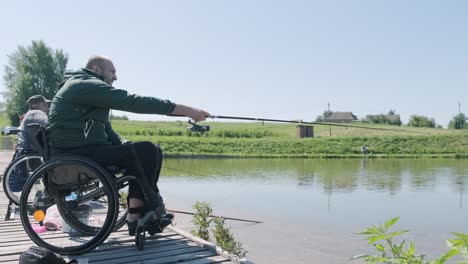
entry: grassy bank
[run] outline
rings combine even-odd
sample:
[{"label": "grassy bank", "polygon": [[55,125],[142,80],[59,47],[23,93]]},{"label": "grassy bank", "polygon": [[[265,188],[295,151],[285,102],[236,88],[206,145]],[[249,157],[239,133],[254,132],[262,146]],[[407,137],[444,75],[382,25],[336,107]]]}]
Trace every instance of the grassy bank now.
[{"label": "grassy bank", "polygon": [[[150,141],[160,145],[167,156],[190,157],[292,157],[309,158],[360,158],[364,156],[360,150],[363,144],[373,153],[367,157],[392,158],[437,157],[446,158],[468,158],[468,130],[455,130],[432,128],[418,128],[387,126],[373,126],[374,127],[401,130],[406,131],[385,131],[355,128],[333,127],[321,125],[314,126],[314,138],[300,139],[296,138],[296,124],[287,124],[252,122],[239,123],[229,122],[214,122],[204,123],[211,126],[211,131],[203,134],[187,132],[186,128],[188,125],[186,121],[157,122],[139,121],[112,120],[113,128],[124,138],[134,141]],[[8,125],[5,113],[0,113],[1,126]],[[359,123],[360,126],[371,126],[367,124]],[[2,142],[2,137],[0,137],[0,147]]]},{"label": "grassy bank", "polygon": [[[9,125],[9,121],[5,112],[0,112],[0,127],[4,126],[8,126]],[[1,135],[0,138],[0,146],[2,146],[3,137]]]},{"label": "grassy bank", "polygon": [[112,123],[115,130],[125,138],[134,141],[151,141],[160,145],[168,156],[185,156],[190,157],[197,156],[220,157],[295,157],[318,158],[362,158],[361,146],[365,144],[372,153],[371,157],[407,158],[423,157],[468,158],[468,131],[438,129],[395,127],[380,127],[404,130],[409,130],[404,132],[384,131],[350,128],[341,128],[332,127],[330,137],[330,126],[314,126],[315,138],[300,139],[296,138],[296,125],[292,124],[234,123],[208,123],[211,127],[211,132],[203,134],[186,132],[186,122],[150,122],[117,120]]}]

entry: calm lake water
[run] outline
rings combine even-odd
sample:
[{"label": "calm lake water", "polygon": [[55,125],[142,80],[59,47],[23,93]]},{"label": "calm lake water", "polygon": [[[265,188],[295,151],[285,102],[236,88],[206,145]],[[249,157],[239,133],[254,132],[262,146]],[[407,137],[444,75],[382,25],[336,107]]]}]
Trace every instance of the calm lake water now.
[{"label": "calm lake water", "polygon": [[[379,224],[393,216],[401,216],[396,229],[409,229],[413,231],[405,238],[414,240],[419,252],[434,257],[447,250],[445,240],[452,237],[451,232],[468,232],[468,160],[442,159],[369,159],[361,160],[347,159],[343,160],[293,159],[165,159],[160,180],[160,187],[170,209],[193,211],[192,206],[197,201],[210,202],[216,215],[257,220],[265,223],[255,224],[227,221],[236,236],[248,251],[248,259],[256,263],[359,263],[355,261],[347,262],[351,256],[364,253],[371,253],[364,239],[354,234],[373,224]],[[179,214],[176,221],[178,226],[184,229],[190,229],[190,218]]]}]

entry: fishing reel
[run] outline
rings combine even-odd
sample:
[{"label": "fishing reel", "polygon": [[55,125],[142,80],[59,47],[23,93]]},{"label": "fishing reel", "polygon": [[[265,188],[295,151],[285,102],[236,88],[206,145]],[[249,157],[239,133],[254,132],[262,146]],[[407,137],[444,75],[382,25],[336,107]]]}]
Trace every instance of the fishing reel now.
[{"label": "fishing reel", "polygon": [[196,124],[196,120],[194,123],[192,120],[189,120],[188,123],[192,125],[188,127],[187,126],[187,131],[196,132],[198,132],[202,133],[210,131],[210,126],[206,125],[200,125]]}]

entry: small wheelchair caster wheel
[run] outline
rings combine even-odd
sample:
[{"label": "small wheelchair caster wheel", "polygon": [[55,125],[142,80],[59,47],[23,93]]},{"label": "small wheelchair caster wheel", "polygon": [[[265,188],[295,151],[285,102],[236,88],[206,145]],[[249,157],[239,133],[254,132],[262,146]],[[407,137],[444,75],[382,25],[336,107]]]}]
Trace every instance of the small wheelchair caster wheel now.
[{"label": "small wheelchair caster wheel", "polygon": [[135,237],[135,242],[138,250],[140,250],[140,251],[144,249],[145,243],[145,234],[143,233],[137,233]]}]

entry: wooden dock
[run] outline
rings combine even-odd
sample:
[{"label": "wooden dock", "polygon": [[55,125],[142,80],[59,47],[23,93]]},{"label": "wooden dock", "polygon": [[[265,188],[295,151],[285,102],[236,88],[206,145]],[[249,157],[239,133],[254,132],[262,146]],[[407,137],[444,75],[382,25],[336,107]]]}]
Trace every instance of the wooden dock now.
[{"label": "wooden dock", "polygon": [[[212,244],[191,235],[173,226],[169,226],[163,233],[147,238],[144,250],[138,251],[134,243],[134,238],[129,236],[125,226],[118,231],[112,233],[107,240],[92,252],[81,255],[68,257],[78,259],[80,264],[93,263],[146,263],[180,263],[193,264],[216,263],[252,263],[245,260],[240,260],[227,254]],[[30,246],[34,245],[23,229],[19,215],[19,209],[13,216],[13,220],[4,221],[8,206],[8,200],[1,187],[0,190],[0,263],[18,263],[21,252],[27,251]],[[5,168],[12,156],[12,152],[0,151],[0,170],[2,175]]]}]

